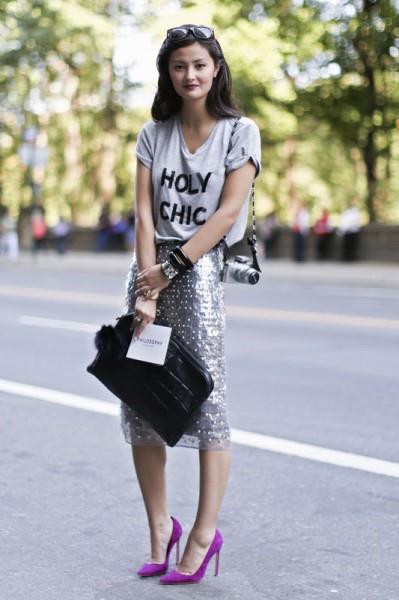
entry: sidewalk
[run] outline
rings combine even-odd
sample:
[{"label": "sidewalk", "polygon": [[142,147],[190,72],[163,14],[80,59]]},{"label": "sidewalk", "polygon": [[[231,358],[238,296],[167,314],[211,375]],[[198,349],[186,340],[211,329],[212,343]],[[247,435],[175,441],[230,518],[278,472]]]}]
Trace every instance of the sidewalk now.
[{"label": "sidewalk", "polygon": [[[261,259],[262,276],[261,282],[267,279],[343,285],[354,285],[370,287],[378,287],[399,288],[399,260],[397,264],[356,262],[352,263],[328,262],[324,263],[316,262],[295,263],[291,261],[278,259],[268,261]],[[0,271],[5,268],[12,269],[31,267],[38,270],[55,269],[83,271],[97,271],[127,273],[131,260],[131,255],[127,253],[103,253],[71,251],[65,255],[60,256],[51,251],[44,251],[36,257],[27,252],[21,254],[19,263],[13,264],[4,261],[0,261]]]}]

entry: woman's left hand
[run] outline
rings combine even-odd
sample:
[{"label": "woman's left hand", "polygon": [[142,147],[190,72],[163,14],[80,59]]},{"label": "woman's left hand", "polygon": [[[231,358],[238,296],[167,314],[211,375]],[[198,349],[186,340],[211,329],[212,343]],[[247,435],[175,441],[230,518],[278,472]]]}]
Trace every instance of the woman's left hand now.
[{"label": "woman's left hand", "polygon": [[161,268],[158,264],[139,272],[136,281],[136,296],[145,296],[149,298],[155,297],[170,284],[170,280],[166,277]]}]

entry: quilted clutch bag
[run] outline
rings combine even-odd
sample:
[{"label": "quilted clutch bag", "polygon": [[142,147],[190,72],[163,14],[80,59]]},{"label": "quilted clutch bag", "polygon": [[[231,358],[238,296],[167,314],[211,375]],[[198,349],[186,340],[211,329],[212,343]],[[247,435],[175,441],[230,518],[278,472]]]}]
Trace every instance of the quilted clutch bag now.
[{"label": "quilted clutch bag", "polygon": [[127,314],[118,318],[115,326],[104,326],[96,333],[95,342],[98,352],[93,362],[87,367],[87,371],[92,374],[115,395],[145,419],[169,446],[174,446],[185,432],[196,411],[212,392],[214,384],[210,373],[202,363],[183,342],[172,333],[169,344],[164,365],[158,365],[125,357],[133,334],[130,328],[132,321],[132,314]]}]

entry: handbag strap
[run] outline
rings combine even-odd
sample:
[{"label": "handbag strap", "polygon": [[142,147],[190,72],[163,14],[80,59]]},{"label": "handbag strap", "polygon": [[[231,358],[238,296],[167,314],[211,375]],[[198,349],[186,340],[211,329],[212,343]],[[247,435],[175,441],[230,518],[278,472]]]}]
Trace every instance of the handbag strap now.
[{"label": "handbag strap", "polygon": [[[252,267],[261,273],[261,271],[258,260],[257,251],[256,221],[255,202],[255,189],[254,182],[252,182],[251,189],[252,220],[252,235],[247,237],[247,242],[251,249],[252,259]],[[233,141],[233,137],[238,125],[238,121],[242,118],[239,116],[235,117],[230,136],[229,141],[227,153],[228,155],[231,149]],[[224,236],[224,240],[226,240],[226,236]]]}]

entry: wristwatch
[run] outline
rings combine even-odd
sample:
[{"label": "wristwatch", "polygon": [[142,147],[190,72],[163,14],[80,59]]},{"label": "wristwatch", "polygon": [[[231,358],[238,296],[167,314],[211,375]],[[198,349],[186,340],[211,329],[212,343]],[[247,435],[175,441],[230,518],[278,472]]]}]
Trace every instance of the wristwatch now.
[{"label": "wristwatch", "polygon": [[174,268],[169,260],[166,260],[160,264],[161,268],[165,276],[170,280],[177,276],[179,272]]}]

